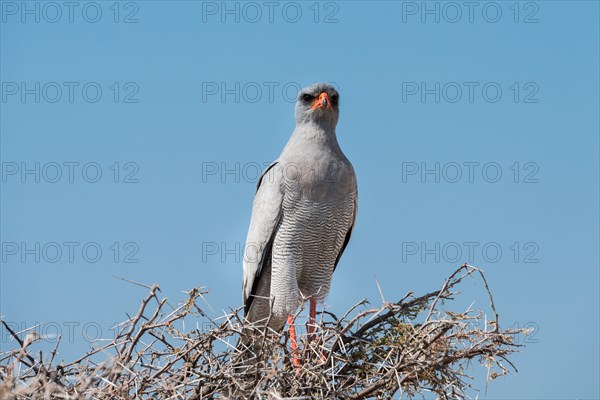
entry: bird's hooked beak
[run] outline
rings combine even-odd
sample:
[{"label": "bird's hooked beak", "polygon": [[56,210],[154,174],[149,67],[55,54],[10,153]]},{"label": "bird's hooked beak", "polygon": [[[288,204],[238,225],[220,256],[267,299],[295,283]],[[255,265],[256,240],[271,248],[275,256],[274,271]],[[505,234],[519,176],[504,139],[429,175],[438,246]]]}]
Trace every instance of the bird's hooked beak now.
[{"label": "bird's hooked beak", "polygon": [[326,92],[322,92],[317,99],[314,100],[310,108],[311,109],[325,108],[332,109],[331,100]]}]

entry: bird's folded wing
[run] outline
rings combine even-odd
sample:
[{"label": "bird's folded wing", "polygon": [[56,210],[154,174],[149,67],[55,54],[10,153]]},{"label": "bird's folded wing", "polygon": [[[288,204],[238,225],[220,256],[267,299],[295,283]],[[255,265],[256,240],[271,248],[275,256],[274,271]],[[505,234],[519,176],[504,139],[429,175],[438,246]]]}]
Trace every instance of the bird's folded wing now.
[{"label": "bird's folded wing", "polygon": [[358,201],[358,193],[355,187],[355,193],[353,209],[352,215],[351,222],[346,234],[345,239],[338,255],[337,256],[334,266],[334,272],[340,260],[342,255],[348,244],[351,237],[355,222],[357,213]]},{"label": "bird's folded wing", "polygon": [[252,300],[253,289],[260,278],[260,274],[266,257],[270,252],[274,235],[280,219],[283,199],[282,175],[278,163],[274,162],[262,175],[258,183],[253,205],[252,215],[244,252],[242,293],[243,297],[243,302],[247,311]]}]

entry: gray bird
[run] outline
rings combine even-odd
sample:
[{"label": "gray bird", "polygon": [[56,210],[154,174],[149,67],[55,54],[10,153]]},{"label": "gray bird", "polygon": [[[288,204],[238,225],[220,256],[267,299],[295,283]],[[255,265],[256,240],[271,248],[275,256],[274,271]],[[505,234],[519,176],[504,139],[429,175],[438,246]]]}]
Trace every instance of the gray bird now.
[{"label": "gray bird", "polygon": [[281,330],[287,321],[292,324],[291,316],[305,300],[310,300],[309,325],[309,337],[313,333],[317,302],[323,301],[329,292],[332,275],[350,238],[356,217],[358,195],[356,178],[353,167],[340,148],[336,136],[336,127],[339,115],[339,94],[330,84],[316,83],[300,91],[296,104],[296,127],[280,156],[263,174],[258,182],[244,254],[242,291],[246,319],[258,326],[266,326],[277,331]]}]

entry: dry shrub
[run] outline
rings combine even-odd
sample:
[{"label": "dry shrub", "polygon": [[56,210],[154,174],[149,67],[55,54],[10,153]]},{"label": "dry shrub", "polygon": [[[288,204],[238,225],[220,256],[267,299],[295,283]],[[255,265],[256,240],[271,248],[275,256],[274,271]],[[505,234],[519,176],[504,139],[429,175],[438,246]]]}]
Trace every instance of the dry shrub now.
[{"label": "dry shrub", "polygon": [[[299,369],[292,366],[288,334],[254,329],[253,338],[258,354],[236,347],[240,334],[253,328],[243,324],[238,309],[214,321],[197,305],[205,293],[202,288],[188,291],[188,299],[177,307],[169,309],[167,299],[161,296],[158,286],[147,286],[149,291],[136,315],[121,324],[115,339],[69,363],[55,363],[56,348],[48,355],[34,354],[27,348],[40,338],[33,333],[26,334],[24,340],[3,321],[4,326],[13,336],[18,347],[0,353],[0,397],[4,399],[21,398],[46,399],[185,398],[195,399],[236,398],[274,399],[293,398],[354,399],[429,396],[444,398],[467,398],[473,381],[466,372],[473,362],[487,369],[488,382],[515,369],[507,357],[521,346],[515,342],[516,335],[529,333],[521,329],[500,329],[497,313],[485,277],[479,269],[465,264],[456,270],[444,283],[441,289],[416,297],[409,293],[397,302],[370,309],[364,299],[339,317],[327,312],[321,313],[316,339],[309,341],[302,337],[298,355],[303,365]],[[488,293],[492,317],[488,320],[484,312],[471,309],[455,312],[444,310],[458,294],[457,287],[468,276],[478,277]],[[187,316],[210,328],[183,331],[176,328]]]}]

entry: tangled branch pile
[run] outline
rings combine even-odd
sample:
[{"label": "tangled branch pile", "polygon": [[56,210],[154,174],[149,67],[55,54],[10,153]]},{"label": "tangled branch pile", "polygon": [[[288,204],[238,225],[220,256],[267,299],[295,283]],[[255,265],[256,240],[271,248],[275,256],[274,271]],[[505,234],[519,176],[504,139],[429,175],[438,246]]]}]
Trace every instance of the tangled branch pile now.
[{"label": "tangled branch pile", "polygon": [[[302,365],[299,369],[292,366],[288,333],[256,332],[255,340],[261,341],[260,351],[248,363],[248,350],[242,351],[235,347],[242,330],[242,319],[235,310],[215,322],[197,304],[205,292],[199,289],[190,290],[188,300],[169,312],[157,286],[151,286],[137,314],[121,324],[116,338],[106,345],[93,349],[75,362],[55,364],[56,347],[49,357],[32,354],[28,347],[39,338],[30,332],[22,339],[3,322],[19,346],[0,354],[0,398],[86,398],[103,399],[126,398],[187,398],[194,399],[239,398],[273,399],[284,398],[343,398],[348,399],[389,398],[400,393],[408,397],[432,395],[442,398],[467,398],[471,380],[466,369],[473,362],[483,364],[489,381],[515,368],[507,357],[517,350],[516,335],[528,333],[523,330],[501,330],[493,301],[483,274],[477,269],[465,264],[453,273],[439,290],[417,297],[408,294],[398,302],[384,304],[378,308],[367,308],[364,299],[339,318],[328,312],[322,313],[315,340],[302,339],[298,352]],[[456,286],[467,277],[478,275],[488,292],[493,319],[487,321],[483,312],[470,309],[460,312],[444,311],[441,306],[457,296]],[[187,317],[209,322],[210,328],[184,332],[175,328]],[[108,353],[101,363],[94,359]]]}]

